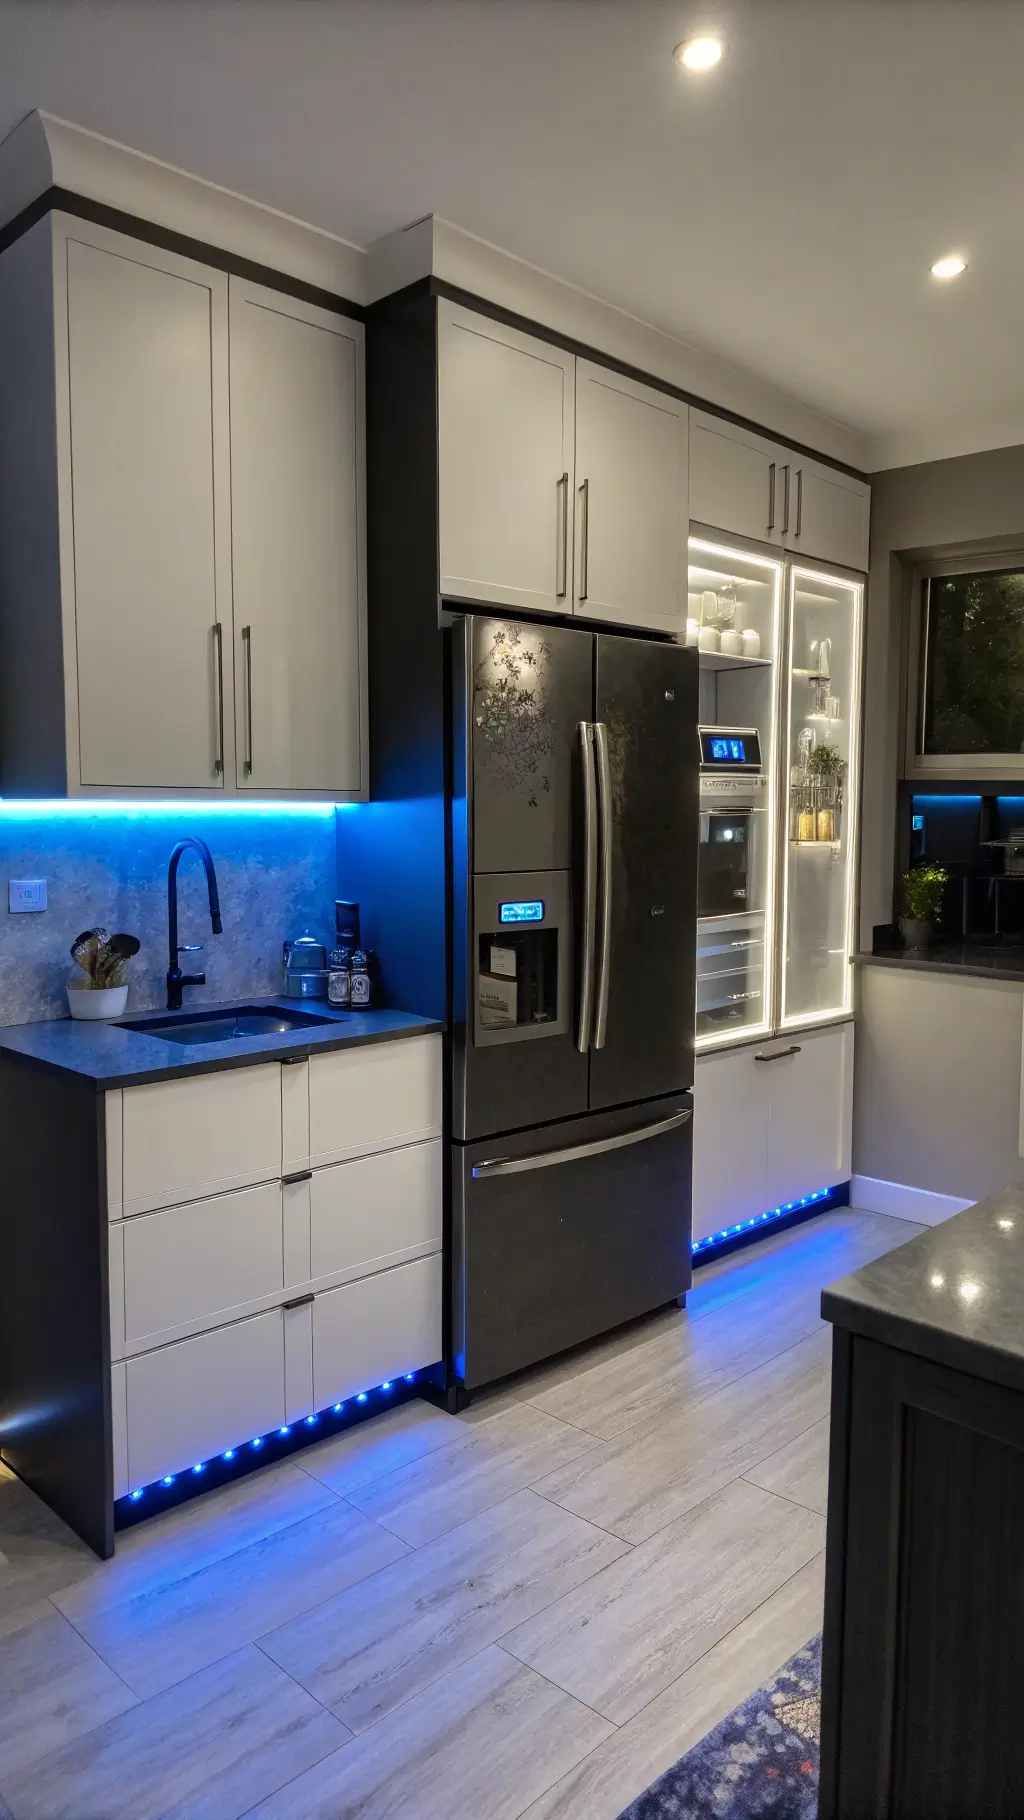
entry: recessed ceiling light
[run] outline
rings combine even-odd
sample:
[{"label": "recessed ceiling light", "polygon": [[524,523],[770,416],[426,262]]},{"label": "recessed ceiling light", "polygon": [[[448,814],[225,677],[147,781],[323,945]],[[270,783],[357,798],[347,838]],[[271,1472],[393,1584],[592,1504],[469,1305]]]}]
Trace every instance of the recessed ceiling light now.
[{"label": "recessed ceiling light", "polygon": [[931,267],[932,275],[940,279],[951,279],[963,273],[967,265],[966,259],[957,254],[951,254],[941,258],[933,263]]},{"label": "recessed ceiling light", "polygon": [[681,42],[675,47],[674,56],[677,63],[692,71],[705,71],[715,66],[721,59],[723,52],[723,45],[719,40],[709,37],[701,37]]}]

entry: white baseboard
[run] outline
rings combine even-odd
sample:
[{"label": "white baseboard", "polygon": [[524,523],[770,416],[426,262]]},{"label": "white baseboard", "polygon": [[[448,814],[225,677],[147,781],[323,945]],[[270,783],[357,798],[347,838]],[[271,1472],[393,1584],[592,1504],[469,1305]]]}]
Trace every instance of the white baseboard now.
[{"label": "white baseboard", "polygon": [[975,1204],[973,1200],[958,1197],[909,1185],[855,1174],[850,1181],[850,1203],[853,1207],[877,1212],[927,1225],[935,1225]]}]

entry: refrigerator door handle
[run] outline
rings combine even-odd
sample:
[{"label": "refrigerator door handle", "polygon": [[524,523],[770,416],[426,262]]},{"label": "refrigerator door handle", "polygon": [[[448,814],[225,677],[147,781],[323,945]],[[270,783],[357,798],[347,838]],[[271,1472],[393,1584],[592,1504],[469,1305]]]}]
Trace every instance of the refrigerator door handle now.
[{"label": "refrigerator door handle", "polygon": [[588,1158],[636,1144],[680,1128],[692,1118],[692,1109],[684,1108],[647,1126],[601,1139],[517,1158],[497,1158],[485,1160],[472,1167],[472,1178],[522,1173]]},{"label": "refrigerator door handle", "polygon": [[600,830],[600,906],[598,924],[598,944],[593,1043],[595,1049],[603,1048],[606,1040],[611,966],[612,898],[613,893],[611,780],[607,728],[606,723],[598,722],[592,727],[596,762],[598,807]]},{"label": "refrigerator door handle", "polygon": [[593,1012],[595,932],[597,898],[598,831],[593,729],[592,723],[580,721],[577,728],[580,742],[583,784],[584,838],[583,861],[584,877],[580,998],[577,1049],[584,1054],[589,1050]]}]

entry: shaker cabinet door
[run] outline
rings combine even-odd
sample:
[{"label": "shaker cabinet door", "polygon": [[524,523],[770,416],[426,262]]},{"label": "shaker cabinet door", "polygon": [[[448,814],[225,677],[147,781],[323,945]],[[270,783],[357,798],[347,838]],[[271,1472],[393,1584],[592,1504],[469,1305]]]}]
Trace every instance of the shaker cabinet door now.
[{"label": "shaker cabinet door", "polygon": [[237,762],[239,789],[328,793],[344,799],[364,792],[365,704],[363,648],[365,609],[363,422],[363,330],[360,324],[234,277],[230,281],[231,463]]},{"label": "shaker cabinet door", "polygon": [[754,1059],[761,1045],[697,1057],[695,1064],[693,1138],[693,1240],[717,1234],[774,1206],[768,1174],[768,1148],[770,1068]]},{"label": "shaker cabinet door", "polygon": [[438,307],[438,380],[440,523],[440,592],[450,598],[538,611],[571,611],[574,355],[444,301]]},{"label": "shaker cabinet door", "polygon": [[785,537],[786,547],[814,558],[865,572],[868,566],[870,488],[861,481],[809,460],[793,456],[789,524]]},{"label": "shaker cabinet door", "polygon": [[186,259],[93,228],[57,240],[58,278],[66,276],[67,368],[59,373],[58,403],[67,411],[62,510],[72,525],[75,655],[65,652],[65,668],[76,674],[80,783],[88,788],[209,790],[224,787],[224,703],[221,682],[221,637],[230,645],[230,574],[227,535],[227,279]]},{"label": "shaker cabinet door", "polygon": [[688,516],[687,493],[687,407],[676,399],[580,359],[576,371],[575,578],[574,609],[578,614],[625,626],[678,634],[685,622]]},{"label": "shaker cabinet door", "polygon": [[694,411],[690,413],[689,461],[689,512],[691,521],[762,542],[782,544],[782,468],[787,456],[772,443],[723,420]]}]

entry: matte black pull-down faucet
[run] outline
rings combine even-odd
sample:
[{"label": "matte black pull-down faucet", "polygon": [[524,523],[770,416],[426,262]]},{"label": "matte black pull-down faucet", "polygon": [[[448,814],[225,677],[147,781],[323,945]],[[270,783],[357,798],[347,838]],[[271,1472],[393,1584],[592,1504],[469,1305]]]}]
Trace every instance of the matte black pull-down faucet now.
[{"label": "matte black pull-down faucet", "polygon": [[185,837],[176,844],[170,857],[168,869],[168,909],[169,965],[166,977],[168,1010],[182,1009],[182,991],[185,986],[205,984],[205,973],[184,975],[179,964],[179,955],[184,952],[201,952],[199,945],[178,945],[177,873],[181,857],[191,847],[200,855],[206,875],[212,931],[216,936],[223,932],[217,881],[212,855],[206,843],[195,837]]}]

